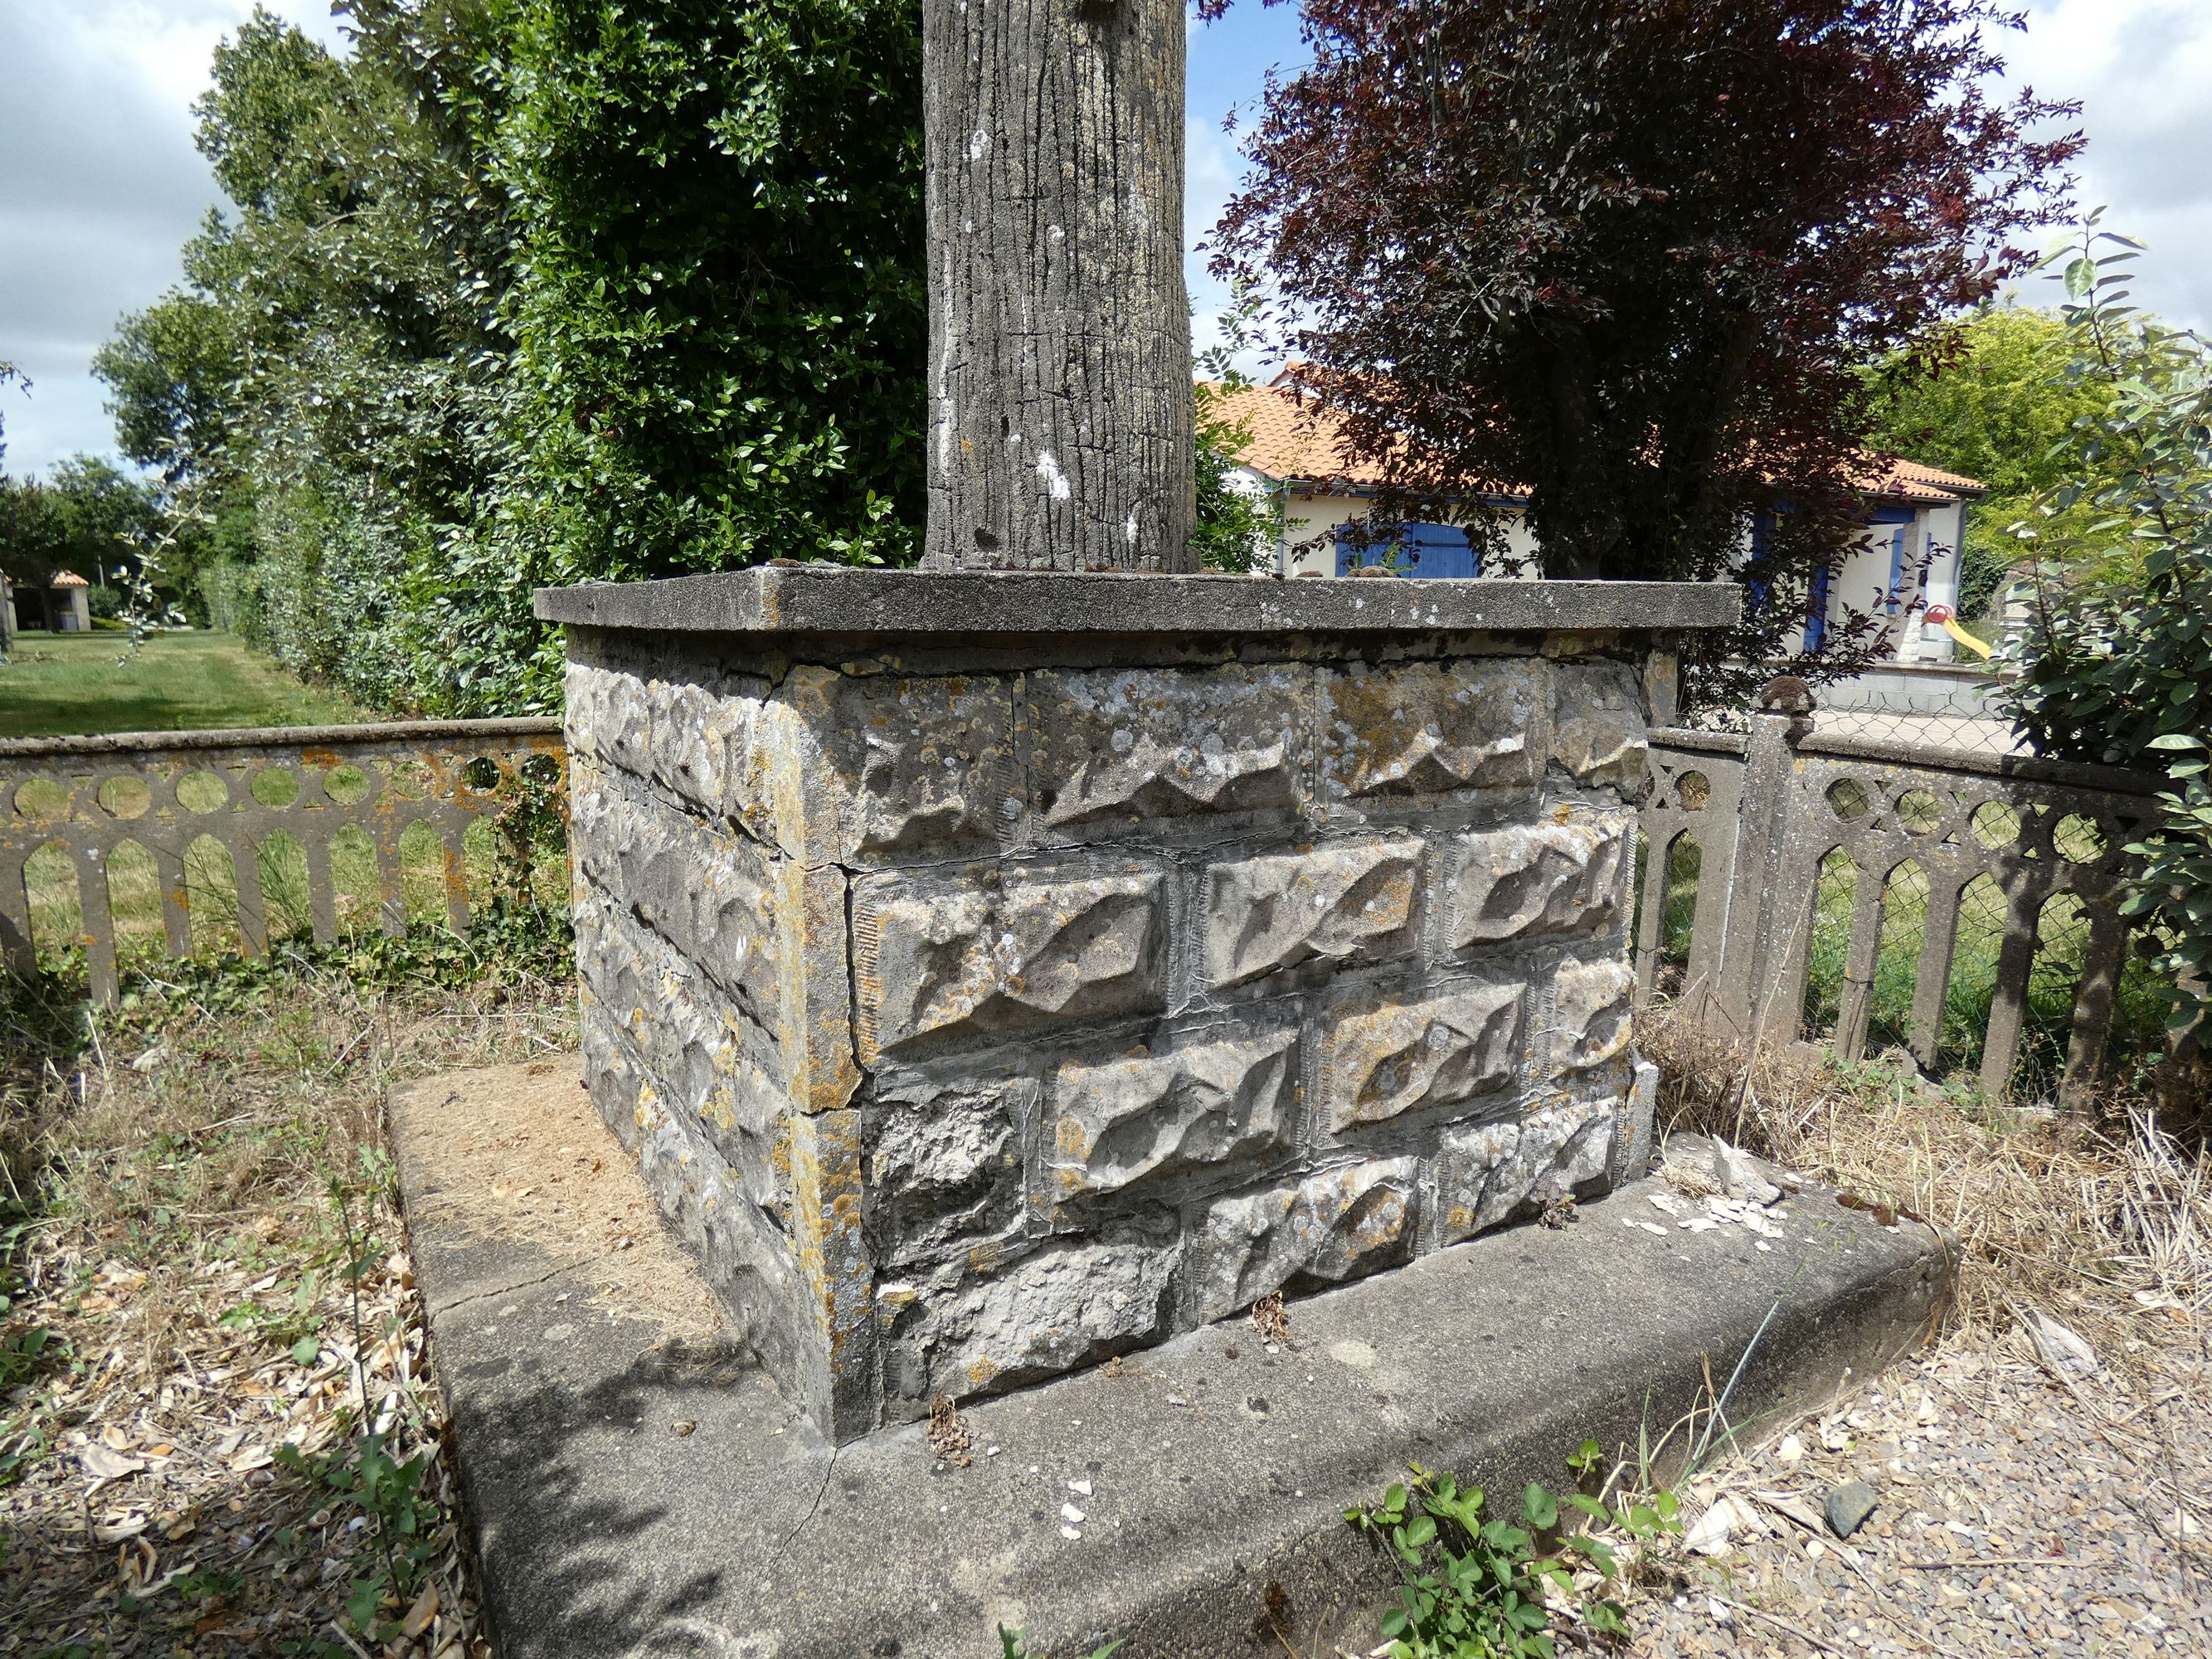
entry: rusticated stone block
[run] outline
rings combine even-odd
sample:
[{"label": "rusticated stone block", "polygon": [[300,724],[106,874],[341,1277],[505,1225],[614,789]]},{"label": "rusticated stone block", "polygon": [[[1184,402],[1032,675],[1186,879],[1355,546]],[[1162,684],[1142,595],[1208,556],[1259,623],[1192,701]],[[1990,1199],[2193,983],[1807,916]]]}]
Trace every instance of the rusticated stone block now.
[{"label": "rusticated stone block", "polygon": [[1613,1060],[1626,1051],[1632,1036],[1634,992],[1634,973],[1625,962],[1608,959],[1590,963],[1571,963],[1562,965],[1556,977],[1556,999],[1553,1023],[1558,1067],[1564,1072],[1584,1071]]},{"label": "rusticated stone block", "polygon": [[588,984],[580,986],[581,1062],[585,1084],[598,1115],[629,1152],[637,1151],[640,1132],[636,1114],[644,1075],[623,1042],[613,1034],[599,1014]]},{"label": "rusticated stone block", "polygon": [[1607,1182],[1613,1157],[1618,1101],[1559,1103],[1512,1121],[1447,1132],[1437,1163],[1441,1235],[1454,1243],[1565,1196],[1585,1196]]},{"label": "rusticated stone block", "polygon": [[1647,765],[1647,724],[1639,678],[1628,665],[1613,662],[1560,663],[1554,666],[1552,695],[1553,719],[1549,759],[1579,783],[1617,787],[1632,798],[1641,794]]},{"label": "rusticated stone block", "polygon": [[1526,786],[1538,775],[1530,739],[1540,723],[1540,666],[1517,660],[1482,659],[1363,669],[1359,665],[1328,677],[1322,695],[1322,775],[1327,793],[1337,799],[1441,793],[1473,787]]},{"label": "rusticated stone block", "polygon": [[1135,1346],[1164,1334],[1175,1257],[1171,1237],[1162,1230],[1120,1226],[1092,1239],[1050,1243],[937,1308],[902,1285],[884,1286],[890,1308],[902,1311],[886,1369],[893,1390],[917,1402],[941,1391],[959,1395],[1017,1385]]},{"label": "rusticated stone block", "polygon": [[776,928],[780,890],[785,875],[752,843],[728,840],[701,846],[687,881],[692,960],[754,1022],[773,1030],[780,1018],[783,968]]},{"label": "rusticated stone block", "polygon": [[1027,1077],[1001,1070],[944,1079],[894,1073],[878,1078],[872,1098],[860,1109],[866,1172],[866,1222],[878,1261],[900,1268],[988,1271],[994,1264],[1000,1243],[1018,1230],[1023,1221],[1022,1139],[1024,1121],[1033,1112],[1036,1085]]},{"label": "rusticated stone block", "polygon": [[1009,682],[996,676],[904,677],[853,676],[815,666],[793,669],[765,714],[753,745],[763,761],[787,754],[797,762],[779,765],[771,782],[782,844],[807,860],[863,860],[882,854],[1002,837],[1012,831],[1026,811],[1026,795],[1013,750],[1014,708]]},{"label": "rusticated stone block", "polygon": [[1384,1001],[1340,1012],[1326,1036],[1322,1075],[1322,1104],[1329,1127],[1338,1133],[1413,1112],[1450,1107],[1507,1086],[1515,1078],[1522,1030],[1525,985],[1510,982],[1469,988],[1418,1002]]},{"label": "rusticated stone block", "polygon": [[863,1061],[945,1039],[993,1036],[1054,1022],[1103,1018],[1160,1007],[1164,995],[1163,878],[1152,866],[1132,863],[1068,872],[1064,877],[879,876],[854,883],[854,908]]},{"label": "rusticated stone block", "polygon": [[1634,820],[1627,814],[1606,814],[1594,818],[1465,835],[1452,842],[1444,921],[1445,947],[1452,950],[1527,936],[1601,927],[1617,919],[1624,905]]},{"label": "rusticated stone block", "polygon": [[1207,982],[1218,988],[1312,961],[1346,967],[1411,955],[1418,942],[1417,908],[1421,842],[1413,836],[1392,836],[1328,846],[1306,853],[1265,855],[1212,865],[1206,873],[1200,949]]},{"label": "rusticated stone block", "polygon": [[1029,678],[1030,726],[1035,736],[1036,804],[1050,828],[1129,823],[1203,812],[1296,808],[1304,799],[1313,672],[1303,666],[1237,665],[1199,671],[1125,670],[1042,672]]},{"label": "rusticated stone block", "polygon": [[1276,1157],[1293,1146],[1296,1133],[1297,1033],[1294,1027],[1182,1043],[1169,1052],[1093,1065],[1066,1061],[1049,1083],[1052,1148],[1048,1161],[1049,1202],[1113,1192],[1148,1178],[1163,1178],[1216,1165]]},{"label": "rusticated stone block", "polygon": [[708,688],[692,682],[654,680],[648,684],[652,769],[654,781],[671,794],[706,812],[718,810],[726,792],[730,758],[730,729],[724,700]]},{"label": "rusticated stone block", "polygon": [[1324,1170],[1293,1185],[1218,1200],[1206,1210],[1191,1242],[1179,1323],[1188,1326],[1227,1317],[1274,1291],[1346,1280],[1407,1258],[1412,1249],[1418,1210],[1417,1160],[1405,1158]]}]

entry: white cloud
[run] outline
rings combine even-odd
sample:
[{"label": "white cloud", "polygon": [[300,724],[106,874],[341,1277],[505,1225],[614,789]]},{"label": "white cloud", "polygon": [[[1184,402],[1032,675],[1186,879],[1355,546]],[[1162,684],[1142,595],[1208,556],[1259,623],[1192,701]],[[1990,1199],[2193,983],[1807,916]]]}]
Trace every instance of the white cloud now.
[{"label": "white cloud", "polygon": [[[215,46],[252,12],[250,0],[0,0],[0,358],[15,362],[34,383],[30,392],[0,392],[9,471],[40,471],[73,452],[107,453],[113,441],[100,387],[88,375],[90,356],[122,313],[147,305],[179,278],[178,250],[218,193],[193,144],[190,105],[207,84]],[[325,0],[279,0],[270,7],[335,48],[343,43]]]},{"label": "white cloud", "polygon": [[[2134,287],[2137,301],[2178,323],[2203,330],[2212,325],[2212,8],[2200,0],[2032,0],[2027,33],[2005,38],[2009,80],[2047,97],[2080,100],[2089,146],[2077,167],[2083,207],[2106,207],[2105,225],[2150,244]],[[2020,297],[2028,303],[2053,304],[2056,289],[2039,281],[2021,284]]]}]

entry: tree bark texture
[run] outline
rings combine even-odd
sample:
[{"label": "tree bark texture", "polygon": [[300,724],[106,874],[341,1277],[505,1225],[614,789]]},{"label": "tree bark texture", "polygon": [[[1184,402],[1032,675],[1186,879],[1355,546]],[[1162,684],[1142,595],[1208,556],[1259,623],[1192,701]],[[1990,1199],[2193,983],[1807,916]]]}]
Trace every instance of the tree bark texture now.
[{"label": "tree bark texture", "polygon": [[1192,570],[1194,410],[1182,246],[1185,26],[1182,0],[925,0],[925,118],[930,319],[928,501],[925,566],[939,568]]}]

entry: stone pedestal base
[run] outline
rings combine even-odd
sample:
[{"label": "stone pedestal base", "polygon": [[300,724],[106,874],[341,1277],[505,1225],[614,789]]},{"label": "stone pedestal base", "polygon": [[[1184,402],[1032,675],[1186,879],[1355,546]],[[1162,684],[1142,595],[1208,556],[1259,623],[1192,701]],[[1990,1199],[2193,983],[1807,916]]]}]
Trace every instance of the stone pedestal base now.
[{"label": "stone pedestal base", "polygon": [[593,1098],[777,1379],[835,1439],[921,1414],[932,1401],[1036,1381],[1249,1308],[1386,1267],[1615,1182],[1649,1139],[1649,1092],[1632,1087],[1627,919],[1648,708],[1641,667],[1652,632],[1729,621],[1734,590],[1631,585],[771,572],[541,594],[539,614],[570,623],[568,711],[586,1072]]}]

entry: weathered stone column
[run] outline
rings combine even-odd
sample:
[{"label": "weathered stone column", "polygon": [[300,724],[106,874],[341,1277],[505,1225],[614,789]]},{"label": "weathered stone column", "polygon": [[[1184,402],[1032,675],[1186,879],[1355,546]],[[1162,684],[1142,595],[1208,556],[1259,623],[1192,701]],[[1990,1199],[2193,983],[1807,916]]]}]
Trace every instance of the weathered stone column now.
[{"label": "weathered stone column", "polygon": [[1337,1285],[1609,1185],[1649,1142],[1650,1096],[1631,1088],[1628,904],[1648,720],[1641,666],[1653,631],[1728,624],[1737,613],[1734,586],[853,571],[825,566],[543,592],[538,614],[567,623],[576,928],[586,1073],[594,1098],[775,1376],[830,1435],[843,1440],[955,1398],[1025,1384],[1242,1311],[1261,1297]]},{"label": "weathered stone column", "polygon": [[924,0],[929,310],[927,566],[935,568],[1192,571],[1194,408],[1182,247],[1185,21],[1181,0]]}]

